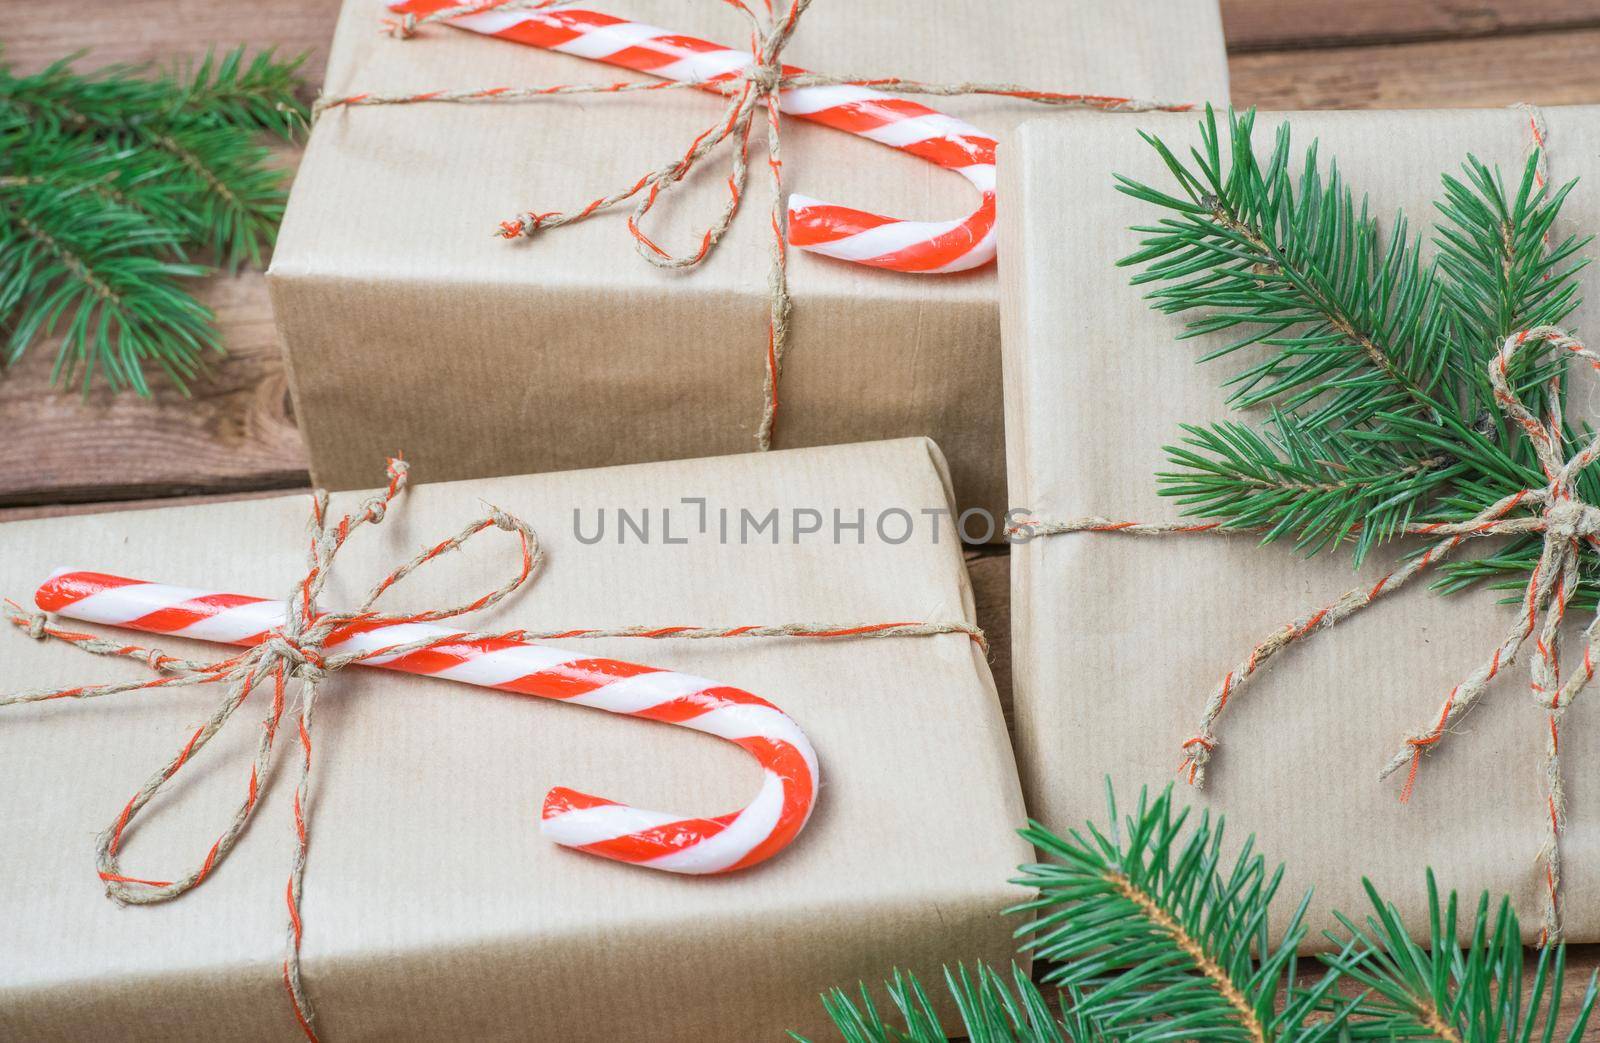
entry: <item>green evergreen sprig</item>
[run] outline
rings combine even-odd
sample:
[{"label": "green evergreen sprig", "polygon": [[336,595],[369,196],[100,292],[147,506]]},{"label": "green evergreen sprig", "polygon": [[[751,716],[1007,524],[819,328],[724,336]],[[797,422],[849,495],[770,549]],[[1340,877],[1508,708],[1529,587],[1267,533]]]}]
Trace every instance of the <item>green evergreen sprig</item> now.
[{"label": "green evergreen sprig", "polygon": [[[1464,936],[1458,929],[1457,897],[1452,891],[1442,909],[1434,875],[1428,870],[1429,934],[1425,947],[1413,939],[1403,925],[1398,909],[1380,896],[1370,881],[1363,881],[1373,911],[1362,925],[1336,913],[1344,932],[1344,948],[1323,960],[1347,982],[1365,991],[1359,1009],[1365,1018],[1352,1021],[1352,1039],[1440,1039],[1461,1043],[1504,1040],[1513,1043],[1554,1040],[1565,975],[1565,946],[1545,947],[1538,951],[1532,983],[1527,983],[1520,925],[1508,898],[1502,898],[1491,917],[1488,893],[1481,895],[1472,921]],[[1592,975],[1566,1040],[1583,1040],[1597,1000],[1597,979]]]},{"label": "green evergreen sprig", "polygon": [[[1089,1043],[1107,1039],[1072,1001],[1058,1001],[1054,1008],[1022,969],[1013,963],[1008,977],[988,965],[978,964],[970,971],[964,965],[944,972],[945,985],[961,1018],[961,1034],[974,1043]],[[825,1009],[845,1043],[947,1043],[948,1036],[922,983],[913,975],[898,971],[885,986],[898,1015],[898,1026],[884,1020],[866,984],[859,985],[859,1000],[838,989],[821,997]]]},{"label": "green evergreen sprig", "polygon": [[[1009,975],[984,965],[945,971],[945,983],[959,1016],[958,1031],[978,1043],[1144,1043],[1197,1040],[1250,1043],[1438,1039],[1458,1043],[1580,1043],[1600,995],[1592,975],[1567,1033],[1557,1036],[1566,953],[1561,945],[1540,951],[1531,984],[1526,977],[1519,922],[1504,898],[1491,917],[1488,895],[1481,897],[1472,922],[1459,931],[1455,894],[1442,906],[1431,871],[1427,877],[1431,930],[1425,946],[1410,938],[1395,907],[1366,882],[1372,910],[1363,925],[1335,913],[1342,930],[1326,935],[1334,950],[1320,957],[1321,975],[1303,975],[1297,963],[1309,893],[1292,906],[1285,926],[1270,929],[1283,869],[1269,870],[1249,839],[1230,865],[1222,857],[1223,822],[1175,808],[1170,786],[1152,801],[1143,791],[1135,809],[1121,821],[1108,783],[1108,828],[1091,824],[1060,837],[1034,822],[1022,834],[1050,860],[1023,866],[1017,883],[1033,888],[1037,897],[1012,910],[1035,918],[1019,929],[1053,998],[1013,965]],[[837,988],[822,998],[830,1020],[846,1043],[945,1043],[947,1032],[917,977],[897,971],[887,990],[896,1011],[886,1017],[864,985],[855,997]]]},{"label": "green evergreen sprig", "polygon": [[[1227,333],[1231,340],[1203,357],[1204,362],[1248,350],[1249,360],[1228,382],[1233,406],[1269,410],[1259,428],[1236,422],[1186,426],[1182,443],[1166,448],[1173,467],[1157,476],[1162,489],[1190,514],[1262,531],[1266,540],[1290,538],[1309,553],[1350,542],[1356,562],[1414,522],[1463,521],[1515,489],[1545,485],[1531,447],[1494,405],[1485,367],[1506,336],[1526,327],[1563,322],[1580,303],[1576,279],[1587,238],[1549,239],[1571,184],[1550,191],[1538,184],[1533,154],[1510,189],[1497,172],[1470,155],[1457,176],[1445,176],[1430,250],[1399,214],[1385,228],[1332,162],[1324,167],[1312,143],[1295,173],[1289,125],[1281,125],[1269,153],[1256,153],[1253,112],[1229,115],[1225,128],[1210,109],[1200,126],[1201,144],[1182,159],[1159,138],[1145,135],[1173,177],[1171,192],[1119,176],[1118,189],[1162,213],[1157,222],[1137,227],[1141,248],[1118,263],[1143,268],[1132,277],[1157,312],[1189,316],[1183,338]],[[1490,557],[1449,563],[1440,584],[1450,590],[1490,575],[1515,585],[1533,567],[1538,541],[1528,537]],[[1545,398],[1543,383],[1560,362],[1545,355],[1521,364],[1512,379],[1536,412]],[[1586,498],[1600,492],[1600,479],[1586,473],[1579,482]]]},{"label": "green evergreen sprig", "polygon": [[278,60],[269,50],[248,59],[241,48],[206,59],[188,75],[120,64],[82,75],[67,58],[31,75],[17,76],[0,64],[0,326],[5,364],[15,363],[32,344],[53,335],[60,338],[54,378],[89,387],[97,371],[110,387],[148,394],[151,368],[184,389],[220,346],[211,313],[192,296],[189,281],[209,272],[207,261],[233,272],[242,264],[260,265],[283,213],[288,175],[274,164],[263,133],[289,138],[307,119],[298,71],[303,59]]}]

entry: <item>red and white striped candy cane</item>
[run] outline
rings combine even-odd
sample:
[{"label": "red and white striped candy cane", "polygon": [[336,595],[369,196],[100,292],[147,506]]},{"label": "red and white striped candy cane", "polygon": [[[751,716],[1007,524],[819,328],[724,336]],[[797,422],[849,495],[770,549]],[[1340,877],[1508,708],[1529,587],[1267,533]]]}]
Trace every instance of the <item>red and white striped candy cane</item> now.
[{"label": "red and white striped candy cane", "polygon": [[[992,135],[916,101],[849,83],[785,88],[778,93],[781,111],[887,145],[961,174],[981,192],[980,206],[965,218],[949,221],[918,221],[893,218],[792,194],[788,206],[789,244],[803,250],[866,265],[904,272],[940,273],[961,271],[985,265],[995,257],[995,140]],[[450,26],[623,67],[680,82],[714,82],[745,71],[756,62],[751,53],[590,10],[566,8],[555,10],[485,10],[448,19]],[[390,4],[391,11],[420,17],[457,6],[460,0],[400,0]],[[807,70],[784,64],[784,76],[801,75]]]},{"label": "red and white striped candy cane", "polygon": [[[804,827],[817,796],[818,768],[814,749],[794,721],[774,705],[748,692],[690,675],[577,653],[508,636],[439,644],[409,654],[383,655],[384,649],[463,632],[428,623],[403,623],[335,631],[323,648],[323,656],[377,652],[361,664],[545,698],[678,725],[732,741],[752,754],[763,767],[764,779],[756,798],[741,811],[711,818],[697,818],[636,808],[557,786],[544,799],[540,831],[556,843],[618,861],[684,874],[723,873],[751,866],[780,852]],[[40,610],[73,619],[184,638],[244,646],[259,644],[285,623],[285,606],[279,601],[151,583],[93,572],[62,570],[37,589],[35,600]]]}]

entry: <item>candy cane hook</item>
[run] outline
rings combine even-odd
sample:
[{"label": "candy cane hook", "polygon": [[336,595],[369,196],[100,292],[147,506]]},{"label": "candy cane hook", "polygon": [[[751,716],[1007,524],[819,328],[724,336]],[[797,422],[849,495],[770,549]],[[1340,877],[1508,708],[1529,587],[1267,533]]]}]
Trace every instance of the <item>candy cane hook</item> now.
[{"label": "candy cane hook", "polygon": [[[406,623],[336,631],[323,648],[324,656],[367,653],[361,664],[556,700],[681,726],[729,740],[752,754],[763,768],[763,782],[755,799],[741,811],[707,819],[641,809],[557,786],[545,796],[540,831],[555,843],[618,861],[684,874],[726,873],[759,863],[780,851],[803,829],[816,799],[819,775],[814,749],[794,721],[774,705],[750,693],[698,677],[541,645],[510,635],[487,638],[427,623]],[[246,646],[258,645],[286,622],[283,602],[150,583],[93,572],[61,570],[39,588],[34,599],[41,610],[72,619],[183,638]],[[444,639],[439,644],[404,655],[383,655],[383,650],[432,638]]]},{"label": "candy cane hook", "polygon": [[[861,86],[828,84],[779,90],[780,111],[895,148],[962,175],[980,192],[980,205],[965,218],[949,221],[902,220],[792,194],[788,206],[788,242],[799,249],[865,265],[904,272],[941,273],[961,271],[985,265],[995,257],[995,137],[919,102]],[[678,82],[700,83],[748,70],[756,60],[751,53],[594,11],[564,8],[539,10],[483,10],[447,20],[453,27],[620,66]],[[421,16],[456,6],[458,0],[400,0],[389,7],[396,12]],[[803,75],[805,70],[785,64],[784,76]]]}]

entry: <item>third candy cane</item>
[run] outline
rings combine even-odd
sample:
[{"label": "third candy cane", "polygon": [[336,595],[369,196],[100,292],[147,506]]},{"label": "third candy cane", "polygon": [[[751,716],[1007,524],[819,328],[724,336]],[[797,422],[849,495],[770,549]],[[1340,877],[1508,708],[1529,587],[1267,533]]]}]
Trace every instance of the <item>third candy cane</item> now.
[{"label": "third candy cane", "polygon": [[[788,240],[802,250],[885,269],[925,273],[957,272],[981,266],[995,257],[995,138],[971,125],[915,101],[857,85],[817,85],[783,89],[778,93],[781,111],[901,150],[964,176],[980,193],[980,204],[968,217],[949,221],[921,221],[896,219],[792,193],[788,207]],[[449,19],[449,26],[614,65],[681,82],[701,83],[747,70],[755,61],[751,53],[595,11],[565,8],[544,10],[487,10]],[[455,0],[404,0],[390,5],[396,13],[422,16],[455,6]],[[806,70],[785,64],[785,76],[802,74]]]}]

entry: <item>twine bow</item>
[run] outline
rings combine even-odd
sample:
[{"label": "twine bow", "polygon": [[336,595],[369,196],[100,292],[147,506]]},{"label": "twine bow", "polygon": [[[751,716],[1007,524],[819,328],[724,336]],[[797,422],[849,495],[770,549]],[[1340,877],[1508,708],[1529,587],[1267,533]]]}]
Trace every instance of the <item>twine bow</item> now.
[{"label": "twine bow", "polygon": [[[302,989],[299,954],[302,932],[300,906],[309,828],[308,788],[312,762],[313,711],[320,681],[343,668],[378,657],[403,655],[463,637],[450,635],[372,650],[330,654],[325,649],[354,631],[408,623],[436,622],[493,606],[528,581],[543,558],[536,534],[526,523],[496,509],[448,539],[418,554],[377,583],[354,612],[329,612],[316,607],[336,557],[354,531],[383,520],[390,504],[405,488],[408,468],[402,460],[390,461],[387,488],[329,526],[327,493],[318,490],[313,496],[306,574],[290,590],[284,623],[248,651],[214,662],[197,662],[47,626],[43,617],[9,605],[7,617],[35,637],[57,637],[93,653],[141,660],[159,673],[156,678],[66,689],[28,691],[0,699],[0,707],[64,698],[93,698],[140,690],[215,684],[226,686],[226,695],[175,756],[145,782],[96,841],[96,865],[109,897],[127,905],[168,901],[201,884],[224,861],[255,811],[285,711],[289,686],[298,685],[297,737],[301,748],[293,803],[296,849],[286,890],[289,924],[283,974],[301,1029],[312,1039],[311,1009]],[[254,691],[270,683],[272,696],[244,795],[218,839],[197,866],[173,880],[128,876],[120,864],[120,850],[126,829],[152,798],[209,742]],[[513,579],[470,602],[450,608],[398,614],[377,611],[376,601],[422,565],[492,527],[518,535],[522,564]]]},{"label": "twine bow", "polygon": [[[542,640],[620,638],[671,639],[744,639],[748,638],[863,639],[962,634],[987,651],[982,631],[967,621],[902,621],[859,624],[789,623],[772,625],[585,628],[536,631],[523,628],[491,632],[444,631],[412,641],[353,651],[329,651],[353,635],[397,625],[439,622],[494,606],[533,578],[545,557],[537,534],[526,522],[495,508],[450,537],[418,553],[375,584],[355,611],[324,611],[317,604],[338,553],[361,526],[380,523],[409,480],[407,465],[399,459],[389,461],[387,488],[331,523],[326,492],[313,493],[306,572],[285,601],[285,621],[247,650],[217,661],[196,661],[51,625],[45,616],[6,602],[5,618],[33,638],[63,640],[87,652],[139,661],[157,674],[152,678],[59,689],[37,689],[0,697],[0,708],[61,699],[87,699],[155,689],[217,684],[227,687],[224,698],[171,759],[146,780],[96,842],[96,866],[109,898],[128,905],[168,901],[201,884],[226,859],[256,808],[293,686],[298,694],[298,710],[290,711],[301,751],[293,800],[296,847],[286,891],[288,926],[282,974],[299,1025],[307,1038],[316,1041],[312,1010],[301,982],[301,898],[309,831],[308,785],[312,766],[313,711],[320,682],[346,667],[380,659],[386,662],[442,645],[489,645]],[[270,685],[272,695],[243,796],[221,834],[197,866],[175,879],[150,879],[127,874],[120,863],[120,850],[127,829],[153,797],[207,744],[254,691]],[[517,535],[521,560],[514,577],[484,595],[450,608],[401,613],[382,612],[375,607],[381,597],[421,567],[491,528]]]},{"label": "twine bow", "polygon": [[[1203,785],[1207,766],[1221,745],[1213,726],[1228,704],[1271,658],[1312,633],[1332,628],[1447,558],[1468,540],[1480,537],[1538,534],[1543,545],[1520,602],[1520,609],[1507,634],[1489,657],[1447,695],[1435,717],[1408,735],[1378,773],[1382,779],[1408,767],[1399,799],[1410,800],[1424,753],[1441,742],[1451,726],[1470,710],[1501,670],[1511,665],[1537,629],[1530,669],[1531,698],[1547,713],[1548,731],[1543,769],[1549,823],[1541,855],[1546,869],[1546,901],[1541,942],[1560,934],[1560,846],[1566,815],[1559,755],[1561,720],[1573,700],[1595,678],[1594,643],[1600,628],[1600,614],[1585,628],[1582,667],[1561,681],[1560,628],[1580,578],[1582,545],[1600,549],[1600,508],[1577,496],[1577,478],[1600,458],[1600,434],[1593,437],[1568,457],[1562,407],[1563,387],[1560,372],[1552,375],[1546,388],[1546,416],[1538,419],[1511,387],[1510,365],[1519,354],[1541,344],[1578,356],[1600,371],[1600,357],[1556,326],[1540,326],[1509,335],[1487,367],[1497,407],[1520,427],[1532,445],[1547,485],[1512,491],[1464,522],[1407,525],[1401,533],[1439,539],[1370,586],[1351,589],[1334,601],[1286,624],[1260,643],[1209,693],[1197,733],[1184,741],[1181,770],[1192,784]],[[1244,533],[1252,530],[1224,528],[1220,523],[1176,524],[1121,522],[1094,517],[1029,525],[1020,530],[1029,536],[1079,532],[1100,532],[1153,536],[1202,533]]]},{"label": "twine bow", "polygon": [[[780,92],[793,88],[842,85],[890,89],[899,94],[1000,96],[1039,104],[1092,109],[1109,112],[1188,111],[1192,105],[1089,94],[1040,91],[1009,83],[927,83],[892,77],[850,77],[805,72],[783,65],[782,57],[812,0],[791,0],[781,16],[774,11],[774,0],[761,0],[765,11],[759,15],[752,0],[717,0],[740,14],[748,24],[752,61],[747,67],[701,80],[560,85],[525,88],[499,87],[386,95],[368,92],[315,102],[313,115],[335,108],[352,106],[525,100],[575,94],[609,94],[692,89],[717,93],[728,99],[718,119],[695,136],[687,149],[621,189],[596,198],[573,212],[531,210],[501,223],[497,235],[509,239],[529,237],[543,230],[579,222],[640,196],[626,224],[639,254],[651,264],[668,269],[695,268],[713,252],[740,207],[748,177],[750,136],[758,113],[765,112],[767,165],[772,188],[769,312],[762,413],[756,438],[759,450],[771,448],[779,405],[778,388],[786,347],[792,303],[788,288],[786,213],[782,177]],[[729,141],[733,144],[725,205],[699,236],[697,247],[680,255],[663,248],[640,227],[667,189],[684,180],[708,155]],[[483,0],[437,10],[420,17],[410,12],[384,23],[396,38],[409,39],[424,25],[489,11],[541,10],[569,6],[579,0]]]}]

